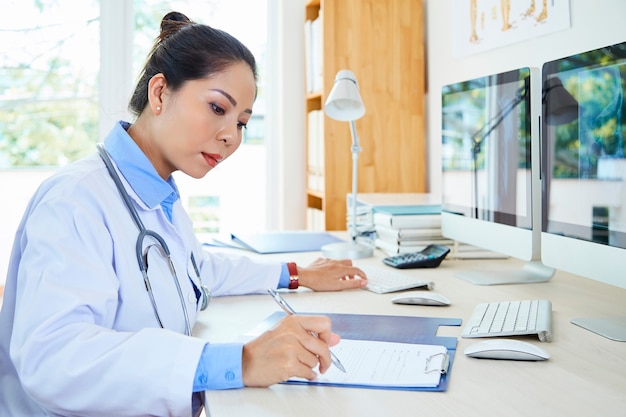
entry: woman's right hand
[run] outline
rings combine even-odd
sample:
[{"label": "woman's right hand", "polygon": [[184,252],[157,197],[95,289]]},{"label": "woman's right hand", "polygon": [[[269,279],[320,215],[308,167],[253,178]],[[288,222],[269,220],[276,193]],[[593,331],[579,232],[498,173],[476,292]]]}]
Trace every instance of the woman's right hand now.
[{"label": "woman's right hand", "polygon": [[[296,377],[312,380],[318,376],[314,369],[319,363],[319,372],[324,373],[331,365],[329,346],[333,346],[339,342],[339,336],[331,332],[331,323],[329,318],[321,316],[287,316],[279,322],[277,326],[244,345],[242,357],[242,376],[244,385],[252,387],[266,387]],[[311,332],[317,333],[316,338]]]}]

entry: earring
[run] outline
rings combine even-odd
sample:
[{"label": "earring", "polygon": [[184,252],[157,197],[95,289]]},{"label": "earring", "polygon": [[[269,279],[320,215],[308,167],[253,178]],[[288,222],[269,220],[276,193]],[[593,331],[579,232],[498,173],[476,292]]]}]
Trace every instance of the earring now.
[{"label": "earring", "polygon": [[158,105],[156,108],[156,111],[160,111],[161,109],[160,105],[159,107]]}]

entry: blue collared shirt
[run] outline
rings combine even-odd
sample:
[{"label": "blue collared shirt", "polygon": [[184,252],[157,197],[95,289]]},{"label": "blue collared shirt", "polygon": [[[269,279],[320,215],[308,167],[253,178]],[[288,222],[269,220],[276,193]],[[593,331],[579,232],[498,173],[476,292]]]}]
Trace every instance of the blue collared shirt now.
[{"label": "blue collared shirt", "polygon": [[161,178],[147,157],[126,132],[131,124],[123,121],[117,124],[115,130],[116,134],[108,136],[105,142],[106,148],[120,171],[137,194],[146,205],[151,208],[161,205],[167,217],[171,221],[171,206],[180,196],[176,185],[171,175],[166,182]]}]

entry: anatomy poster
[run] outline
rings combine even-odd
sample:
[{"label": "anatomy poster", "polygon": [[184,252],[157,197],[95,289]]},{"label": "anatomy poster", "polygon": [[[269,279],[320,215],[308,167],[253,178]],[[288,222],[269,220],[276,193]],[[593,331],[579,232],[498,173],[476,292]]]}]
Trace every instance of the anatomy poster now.
[{"label": "anatomy poster", "polygon": [[570,9],[569,0],[452,0],[453,54],[458,58],[478,53],[566,29],[570,27]]}]

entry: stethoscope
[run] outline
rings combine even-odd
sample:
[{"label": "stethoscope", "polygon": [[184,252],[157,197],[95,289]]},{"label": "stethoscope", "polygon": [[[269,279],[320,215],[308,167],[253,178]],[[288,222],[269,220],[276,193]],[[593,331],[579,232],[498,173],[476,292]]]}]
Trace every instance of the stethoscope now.
[{"label": "stethoscope", "polygon": [[[170,271],[178,293],[185,321],[185,331],[186,335],[191,335],[191,327],[187,308],[171,257],[169,249],[163,238],[157,233],[151,230],[146,229],[137,212],[116,171],[106,150],[102,144],[97,144],[97,148],[100,155],[123,200],[139,230],[139,234],[136,243],[136,255],[139,267],[142,274],[145,286],[149,296],[156,319],[162,329],[164,328],[158,310],[148,275],[148,251],[151,247],[155,247],[167,261]],[[200,305],[200,309],[204,310],[208,305],[211,297],[211,293],[207,286],[201,284],[200,275],[192,250],[191,257],[191,262],[199,283],[199,289],[201,293]],[[158,242],[148,246],[143,250],[144,239],[148,236],[152,238]]]}]

